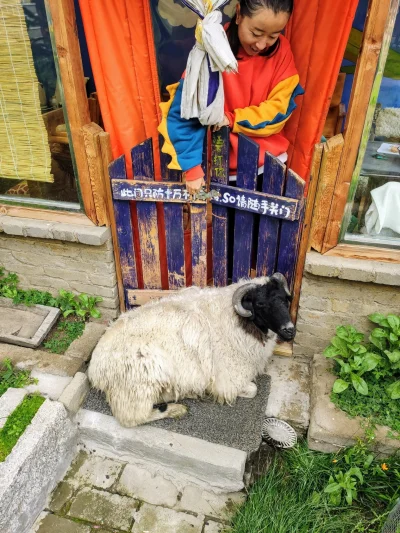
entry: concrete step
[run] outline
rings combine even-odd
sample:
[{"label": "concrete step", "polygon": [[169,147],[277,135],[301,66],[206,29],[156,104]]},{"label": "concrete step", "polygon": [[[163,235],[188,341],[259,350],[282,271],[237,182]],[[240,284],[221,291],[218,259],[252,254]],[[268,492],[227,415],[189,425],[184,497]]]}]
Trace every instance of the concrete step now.
[{"label": "concrete step", "polygon": [[135,428],[124,428],[111,416],[81,408],[76,417],[79,430],[79,443],[87,452],[95,452],[100,455],[139,465],[151,472],[173,480],[177,483],[177,477],[181,478],[182,486],[189,483],[209,488],[218,492],[232,492],[239,491],[244,487],[243,479],[247,456],[246,452],[217,444],[189,436],[147,425],[140,426]]},{"label": "concrete step", "polygon": [[[206,485],[213,490],[228,492],[242,489],[244,485],[243,479],[245,467],[250,468],[252,459],[260,447],[262,440],[261,433],[269,391],[269,377],[261,376],[257,379],[258,393],[254,399],[239,398],[233,406],[218,404],[210,400],[187,400],[179,401],[188,407],[188,413],[182,419],[165,419],[136,428],[127,430],[120,427],[118,423],[112,418],[112,414],[103,394],[92,389],[82,407],[94,413],[108,415],[109,419],[100,417],[95,422],[103,421],[103,431],[96,438],[110,446],[118,446],[121,442],[119,436],[116,443],[114,436],[107,437],[107,431],[123,431],[123,453],[133,453],[132,462],[136,462],[140,459],[157,465],[160,459],[157,451],[156,458],[153,445],[142,450],[138,443],[142,439],[155,438],[164,451],[164,445],[170,454],[162,463],[163,467],[174,468],[179,476],[185,475],[194,479],[190,482]],[[87,431],[81,426],[81,432],[84,442],[89,440]],[[178,447],[170,445],[175,441],[180,443]],[[84,420],[89,420],[90,416],[87,412]],[[140,448],[142,455],[135,454]],[[91,428],[90,439],[94,435]],[[190,452],[187,457],[186,448]],[[182,450],[183,456],[179,457]]]}]

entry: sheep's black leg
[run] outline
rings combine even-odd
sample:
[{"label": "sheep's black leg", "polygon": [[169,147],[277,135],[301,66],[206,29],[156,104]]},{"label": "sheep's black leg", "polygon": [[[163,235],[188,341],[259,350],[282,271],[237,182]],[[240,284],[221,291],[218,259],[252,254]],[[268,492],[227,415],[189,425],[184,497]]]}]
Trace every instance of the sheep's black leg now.
[{"label": "sheep's black leg", "polygon": [[156,410],[158,410],[162,413],[163,413],[167,410],[168,406],[168,404],[164,402],[164,403],[157,404],[152,407]]}]

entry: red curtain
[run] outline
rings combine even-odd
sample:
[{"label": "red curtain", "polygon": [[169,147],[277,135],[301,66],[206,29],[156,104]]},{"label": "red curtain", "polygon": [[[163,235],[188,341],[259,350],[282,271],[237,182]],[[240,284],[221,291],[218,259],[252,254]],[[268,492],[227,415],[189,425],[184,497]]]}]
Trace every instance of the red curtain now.
[{"label": "red curtain", "polygon": [[335,87],[339,71],[359,0],[295,0],[295,9],[287,29],[286,34],[290,41],[299,73],[301,83],[305,90],[305,95],[299,99],[299,106],[284,129],[291,143],[291,149],[288,166],[308,181],[314,145],[320,141],[331,98]]}]

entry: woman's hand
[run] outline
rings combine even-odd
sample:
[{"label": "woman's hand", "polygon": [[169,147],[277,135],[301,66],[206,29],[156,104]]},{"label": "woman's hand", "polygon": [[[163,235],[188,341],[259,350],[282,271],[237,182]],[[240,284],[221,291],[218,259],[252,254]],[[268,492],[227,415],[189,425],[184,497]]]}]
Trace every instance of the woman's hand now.
[{"label": "woman's hand", "polygon": [[189,181],[186,181],[186,187],[189,194],[193,195],[199,192],[201,188],[205,185],[205,181],[203,177],[197,179]]},{"label": "woman's hand", "polygon": [[230,122],[227,116],[225,115],[224,114],[224,118],[222,122],[216,125],[212,126],[212,128],[211,128],[213,132],[218,131],[223,127],[225,126],[229,126],[230,124]]}]

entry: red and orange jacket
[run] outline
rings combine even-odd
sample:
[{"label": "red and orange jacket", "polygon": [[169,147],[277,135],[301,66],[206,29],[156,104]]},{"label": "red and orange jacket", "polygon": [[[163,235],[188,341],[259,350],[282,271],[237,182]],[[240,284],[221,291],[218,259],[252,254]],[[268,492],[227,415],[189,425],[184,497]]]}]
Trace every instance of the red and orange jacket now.
[{"label": "red and orange jacket", "polygon": [[[259,167],[263,165],[266,150],[276,156],[287,151],[289,143],[282,132],[285,124],[296,107],[295,97],[304,93],[299,83],[299,78],[295,65],[289,42],[284,36],[280,36],[278,48],[269,56],[248,56],[241,48],[238,55],[239,73],[224,73],[225,113],[229,119],[231,128],[230,141],[230,172],[235,175],[237,166],[238,133],[246,134],[260,145]],[[180,82],[167,87],[171,100],[160,104],[162,112],[162,121],[158,129],[165,141],[162,150],[173,158],[168,166],[171,169],[186,171],[191,170],[186,179],[196,179],[200,175],[196,171],[202,160],[203,145],[206,128],[196,119],[187,120],[180,117],[180,111],[183,82],[183,77]]]}]

